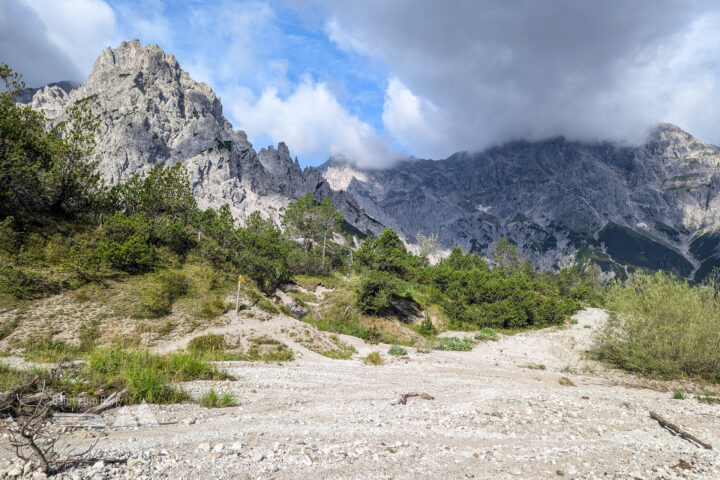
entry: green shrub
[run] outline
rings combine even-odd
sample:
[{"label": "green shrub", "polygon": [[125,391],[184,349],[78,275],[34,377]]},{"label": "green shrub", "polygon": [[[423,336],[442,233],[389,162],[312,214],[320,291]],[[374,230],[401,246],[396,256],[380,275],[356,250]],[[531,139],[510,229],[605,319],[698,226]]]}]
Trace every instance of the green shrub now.
[{"label": "green shrub", "polygon": [[156,252],[154,246],[149,243],[149,238],[147,234],[133,234],[125,241],[121,243],[105,240],[98,245],[98,253],[105,263],[113,269],[133,274],[144,273],[152,270],[155,264],[156,258]]},{"label": "green shrub", "polygon": [[391,299],[400,295],[402,291],[400,280],[395,277],[391,274],[383,271],[372,270],[363,276],[357,291],[357,295],[356,304],[362,312],[372,314],[381,314],[389,309]]},{"label": "green shrub", "polygon": [[379,352],[375,351],[370,353],[365,357],[363,359],[363,363],[367,365],[372,365],[377,366],[385,364]]},{"label": "green shrub", "polygon": [[397,345],[392,345],[388,352],[388,354],[398,356],[406,356],[408,351],[404,348]]},{"label": "green shrub", "polygon": [[496,331],[491,328],[487,327],[483,327],[482,329],[475,334],[474,339],[480,341],[498,341],[498,335]]},{"label": "green shrub", "polygon": [[680,400],[685,399],[685,396],[682,391],[681,391],[677,389],[673,391],[673,393],[672,398]]},{"label": "green shrub", "polygon": [[462,340],[456,337],[440,337],[437,341],[434,348],[438,350],[451,351],[467,351],[472,350],[473,346],[473,342],[466,340]]},{"label": "green shrub", "polygon": [[418,328],[418,333],[426,337],[430,337],[434,336],[437,332],[437,330],[433,324],[429,316],[426,314],[423,320]]},{"label": "green shrub", "polygon": [[626,370],[662,378],[693,377],[715,382],[720,381],[720,299],[716,296],[714,288],[706,286],[691,286],[687,281],[659,272],[653,274],[637,273],[624,285],[618,282],[611,284],[607,290],[607,308],[612,311],[605,327],[601,332],[595,351],[600,358]]},{"label": "green shrub", "polygon": [[190,288],[190,283],[187,277],[182,273],[174,271],[161,271],[148,278],[149,284],[142,289],[140,307],[137,315],[151,318],[164,316],[171,312],[173,302],[188,293]]},{"label": "green shrub", "polygon": [[27,268],[15,266],[10,266],[9,268],[5,268],[0,276],[0,293],[8,294],[19,300],[28,300],[37,299],[59,293],[61,290],[61,284],[44,273],[37,272]]}]

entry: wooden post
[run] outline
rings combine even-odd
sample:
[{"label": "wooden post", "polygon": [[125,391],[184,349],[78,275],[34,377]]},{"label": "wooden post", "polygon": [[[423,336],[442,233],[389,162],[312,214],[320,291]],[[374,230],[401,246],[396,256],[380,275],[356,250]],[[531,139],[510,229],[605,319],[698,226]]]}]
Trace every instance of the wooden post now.
[{"label": "wooden post", "polygon": [[245,281],[243,276],[239,276],[238,279],[238,284],[236,298],[236,317],[239,312],[239,301],[241,290],[242,283]]}]

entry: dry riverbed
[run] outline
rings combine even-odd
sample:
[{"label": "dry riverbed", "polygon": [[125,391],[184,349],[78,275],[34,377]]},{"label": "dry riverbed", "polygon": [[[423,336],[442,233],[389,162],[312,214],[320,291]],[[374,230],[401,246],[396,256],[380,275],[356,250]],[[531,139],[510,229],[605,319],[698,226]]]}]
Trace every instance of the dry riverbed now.
[{"label": "dry riverbed", "polygon": [[[310,328],[313,335],[326,335],[288,317],[238,319],[222,327],[222,333],[250,331],[282,340],[296,352],[296,361],[283,364],[228,362],[224,364],[236,382],[190,382],[183,387],[197,399],[212,386],[217,392],[233,391],[239,406],[212,410],[193,404],[135,407],[105,411],[103,420],[112,427],[103,432],[95,452],[98,457],[122,461],[101,462],[69,470],[57,478],[86,479],[188,479],[243,478],[284,479],[307,478],[339,479],[462,478],[489,479],[720,479],[720,405],[701,404],[690,394],[683,400],[674,400],[666,385],[612,372],[584,358],[594,331],[604,319],[604,312],[592,308],[576,315],[577,323],[567,328],[533,331],[479,344],[470,352],[420,352],[408,347],[408,358],[387,356],[388,345],[370,345],[352,337],[340,337],[359,351],[351,360],[332,360],[305,349],[293,331]],[[714,446],[712,450],[703,449],[663,429],[649,414],[656,412]],[[0,472],[23,474],[3,439],[0,454]],[[77,430],[67,438],[74,445],[90,444],[98,431]],[[379,350],[387,364],[380,366],[363,365],[360,357]],[[401,393],[427,393],[435,399],[409,397],[405,406],[396,404]],[[38,472],[27,472],[27,478],[43,478]],[[160,351],[183,345],[158,345]]]}]

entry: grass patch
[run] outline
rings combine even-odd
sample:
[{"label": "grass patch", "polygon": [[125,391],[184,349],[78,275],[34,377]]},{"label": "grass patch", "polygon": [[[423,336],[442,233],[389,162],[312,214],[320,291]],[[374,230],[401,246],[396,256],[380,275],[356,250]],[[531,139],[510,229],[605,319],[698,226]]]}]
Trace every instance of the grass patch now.
[{"label": "grass patch", "polygon": [[0,327],[0,340],[4,339],[14,332],[17,327],[18,327],[20,323],[20,318],[17,316],[15,316],[2,323]]},{"label": "grass patch", "polygon": [[219,395],[214,389],[211,389],[203,395],[200,401],[201,405],[202,405],[208,408],[222,408],[236,406],[237,402],[235,396],[229,392],[225,392]]},{"label": "grass patch", "polygon": [[303,342],[303,345],[309,349],[328,358],[346,360],[351,358],[353,354],[357,353],[355,347],[346,343],[341,341],[336,335],[331,335],[330,340],[334,343],[334,348],[325,348],[314,345],[313,342]]},{"label": "grass patch", "polygon": [[16,369],[0,364],[0,392],[5,392],[17,387],[27,382],[31,378],[34,373],[32,372]]},{"label": "grass patch", "polygon": [[675,399],[680,400],[685,399],[685,396],[683,392],[677,389],[673,391],[672,398]]},{"label": "grass patch", "polygon": [[624,285],[615,282],[607,289],[607,308],[612,311],[605,327],[600,333],[595,352],[599,358],[628,371],[662,379],[683,378],[692,378],[715,382],[720,381],[720,302],[715,293],[715,289],[707,286],[692,286],[686,281],[659,272],[654,274],[637,274]]},{"label": "grass patch", "polygon": [[702,403],[704,403],[712,405],[716,405],[720,404],[720,398],[706,394],[696,395],[696,400]]},{"label": "grass patch", "polygon": [[379,352],[375,351],[370,353],[365,357],[363,359],[363,363],[366,365],[370,365],[377,366],[385,364]]},{"label": "grass patch", "polygon": [[188,350],[197,356],[213,361],[263,361],[267,362],[276,361],[294,361],[294,354],[291,349],[281,342],[268,337],[257,337],[249,339],[250,347],[245,352],[235,351],[238,347],[228,344],[223,335],[217,334],[208,334],[191,339],[188,345]]},{"label": "grass patch", "polygon": [[498,341],[498,336],[497,332],[493,329],[489,327],[484,327],[479,331],[475,334],[474,339],[478,341]]},{"label": "grass patch", "polygon": [[458,337],[440,337],[436,342],[433,348],[437,350],[450,351],[471,351],[474,345],[472,341],[456,338]]},{"label": "grass patch", "polygon": [[253,289],[247,289],[245,293],[246,293],[247,297],[251,300],[252,304],[257,306],[262,310],[272,314],[280,313],[279,312],[278,308],[268,299],[258,291]]},{"label": "grass patch", "polygon": [[546,365],[542,364],[527,364],[523,366],[525,367],[525,368],[537,370],[546,370]]}]

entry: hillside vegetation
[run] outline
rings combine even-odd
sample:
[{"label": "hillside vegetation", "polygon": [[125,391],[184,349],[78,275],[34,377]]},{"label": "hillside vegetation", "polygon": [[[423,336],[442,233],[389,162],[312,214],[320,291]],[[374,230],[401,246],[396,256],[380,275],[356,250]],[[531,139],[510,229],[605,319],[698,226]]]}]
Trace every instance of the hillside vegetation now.
[{"label": "hillside vegetation", "polygon": [[[169,357],[145,352],[141,336],[107,335],[100,327],[105,316],[115,323],[138,319],[137,334],[151,329],[158,336],[178,328],[178,311],[188,332],[209,323],[235,306],[228,302],[240,274],[248,279],[244,295],[261,309],[273,314],[290,313],[273,299],[277,290],[294,283],[291,295],[307,312],[301,319],[324,330],[396,345],[395,354],[404,351],[399,345],[428,346],[445,350],[469,350],[473,341],[437,335],[447,329],[477,331],[477,342],[495,338],[497,332],[562,325],[585,304],[601,305],[604,294],[596,266],[582,263],[555,273],[536,271],[506,238],[497,243],[492,260],[456,249],[436,266],[429,263],[434,246],[430,235],[420,255],[410,253],[397,233],[388,228],[376,238],[365,238],[357,250],[330,198],[315,199],[310,191],[286,207],[280,227],[256,211],[238,225],[228,207],[200,209],[192,195],[183,165],[156,166],[143,177],[137,175],[110,189],[96,172],[93,113],[82,103],[75,104],[66,121],[49,128],[42,113],[14,103],[23,84],[6,65],[0,73],[8,88],[0,94],[0,212],[0,307],[3,311],[0,340],[10,337],[38,302],[62,294],[79,303],[91,300],[112,311],[82,321],[77,338],[65,338],[63,328],[48,316],[45,329],[11,342],[12,351],[38,362],[83,359],[90,363],[63,381],[50,383],[61,391],[99,395],[120,387],[130,391],[128,401],[174,402],[186,397],[172,382],[223,376],[211,364],[217,360],[293,360],[293,353],[273,339],[254,338],[250,351],[237,351],[222,338],[209,337]],[[607,290],[608,308],[619,312],[602,339],[600,357],[632,371],[668,376],[686,375],[718,380],[717,335],[718,308],[714,290],[701,289],[659,274],[635,277],[626,286],[616,283]],[[4,389],[26,377],[7,367],[0,374]],[[353,352],[336,339],[339,349],[325,354],[347,359]],[[320,302],[312,293],[320,284],[328,290]],[[677,339],[667,346],[658,340],[665,337]],[[693,312],[689,323],[680,313]]]}]

